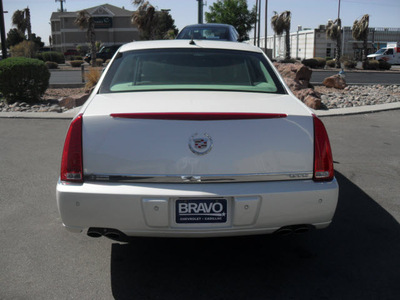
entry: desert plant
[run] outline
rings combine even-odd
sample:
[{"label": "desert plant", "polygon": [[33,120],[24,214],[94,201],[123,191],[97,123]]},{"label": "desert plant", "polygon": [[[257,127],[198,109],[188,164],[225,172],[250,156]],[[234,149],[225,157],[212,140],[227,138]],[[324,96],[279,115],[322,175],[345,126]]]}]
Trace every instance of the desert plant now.
[{"label": "desert plant", "polygon": [[271,19],[271,25],[274,31],[277,35],[282,35],[284,31],[285,33],[285,40],[286,50],[285,59],[290,59],[290,38],[291,16],[291,12],[289,11],[285,11],[280,14],[279,14],[275,11],[274,10],[274,15]]},{"label": "desert plant", "polygon": [[45,92],[49,84],[50,73],[45,64],[45,63],[37,59],[26,58],[22,57],[13,57],[0,61],[0,92],[5,98],[8,103],[13,103],[17,101],[23,101],[29,103],[33,103],[41,99],[40,98]]},{"label": "desert plant", "polygon": [[95,35],[95,24],[94,19],[91,14],[86,11],[87,10],[81,10],[83,11],[79,11],[75,20],[75,24],[78,25],[81,30],[87,29],[86,30],[87,39],[90,44],[92,63],[93,68],[95,65],[96,54]]},{"label": "desert plant", "polygon": [[55,62],[50,61],[46,61],[45,64],[48,69],[58,69],[58,64]]},{"label": "desert plant", "polygon": [[86,91],[90,90],[92,87],[96,86],[96,85],[100,78],[102,73],[101,70],[102,69],[91,67],[85,74],[86,83],[85,88]]},{"label": "desert plant", "polygon": [[314,57],[315,61],[316,59],[318,64],[317,65],[318,68],[324,68],[326,64],[326,60],[324,58],[318,57]]},{"label": "desert plant", "polygon": [[303,64],[308,67],[313,68],[317,68],[318,66],[318,61],[316,59],[312,58],[313,59],[305,59],[302,61],[302,65]]},{"label": "desert plant", "polygon": [[344,67],[348,69],[354,69],[357,65],[357,61],[352,60],[348,59],[350,60],[344,60],[343,63]]},{"label": "desert plant", "polygon": [[11,56],[14,57],[24,57],[31,58],[35,57],[36,50],[36,46],[34,42],[25,40],[18,44],[10,48]]},{"label": "desert plant", "polygon": [[103,59],[99,58],[100,59],[96,59],[95,65],[98,66],[98,67],[103,65]]},{"label": "desert plant", "polygon": [[85,62],[82,60],[72,60],[74,61],[70,61],[71,68],[72,67],[79,67]]},{"label": "desert plant", "polygon": [[391,68],[391,64],[390,64],[387,62],[383,60],[379,60],[379,69],[384,70],[390,70]]},{"label": "desert plant", "polygon": [[355,20],[353,24],[352,31],[352,35],[355,40],[359,41],[363,41],[363,48],[362,57],[363,65],[367,63],[367,58],[368,46],[367,42],[369,33],[369,16],[370,15],[366,14],[359,20]]},{"label": "desert plant", "polygon": [[327,60],[326,63],[327,66],[333,68],[336,66],[336,61],[333,59],[329,59],[331,60]]},{"label": "desert plant", "polygon": [[326,26],[326,35],[328,38],[336,41],[336,48],[335,63],[336,68],[340,68],[341,47],[341,39],[342,35],[341,30],[342,30],[341,25],[341,19],[338,17],[335,21],[329,20],[327,25]]}]

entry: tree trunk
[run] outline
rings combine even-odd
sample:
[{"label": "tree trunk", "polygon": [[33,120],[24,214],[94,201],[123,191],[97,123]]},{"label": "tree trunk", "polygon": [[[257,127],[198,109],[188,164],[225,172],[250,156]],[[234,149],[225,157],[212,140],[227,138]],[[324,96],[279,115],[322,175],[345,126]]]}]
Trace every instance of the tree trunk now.
[{"label": "tree trunk", "polygon": [[368,49],[368,45],[367,43],[368,35],[367,38],[366,37],[363,41],[363,49],[362,58],[363,64],[367,61]]},{"label": "tree trunk", "polygon": [[336,44],[336,48],[335,63],[335,67],[337,68],[341,68],[341,64],[340,60],[341,56],[341,34],[337,39]]},{"label": "tree trunk", "polygon": [[96,47],[95,43],[96,41],[94,27],[94,22],[92,18],[88,23],[88,31],[89,39],[91,47],[91,66],[94,67],[96,66]]},{"label": "tree trunk", "polygon": [[286,30],[285,42],[286,44],[286,52],[285,59],[289,60],[291,58],[290,51],[290,34],[289,30]]}]

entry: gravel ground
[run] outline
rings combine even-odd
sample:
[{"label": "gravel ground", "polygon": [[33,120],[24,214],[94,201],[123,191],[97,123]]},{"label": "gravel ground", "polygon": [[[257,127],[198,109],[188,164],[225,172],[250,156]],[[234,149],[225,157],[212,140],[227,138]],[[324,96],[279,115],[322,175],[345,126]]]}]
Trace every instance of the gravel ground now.
[{"label": "gravel ground", "polygon": [[324,86],[316,86],[315,90],[321,94],[321,100],[325,109],[329,109],[353,107],[369,105],[383,104],[387,103],[400,102],[400,85],[390,85],[386,86],[380,85],[371,85],[359,86],[351,85],[342,90],[331,88],[327,88]]}]

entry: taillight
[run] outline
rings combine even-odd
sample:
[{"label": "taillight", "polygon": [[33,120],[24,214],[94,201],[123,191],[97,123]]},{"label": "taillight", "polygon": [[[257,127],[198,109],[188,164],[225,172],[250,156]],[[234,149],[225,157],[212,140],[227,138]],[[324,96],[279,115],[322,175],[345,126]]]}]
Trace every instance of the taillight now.
[{"label": "taillight", "polygon": [[330,144],[327,132],[323,123],[317,116],[313,115],[314,131],[314,175],[313,177],[314,181],[331,181],[334,177],[334,173],[332,153]]},{"label": "taillight", "polygon": [[82,114],[79,114],[71,123],[66,137],[63,152],[61,166],[61,172],[60,177],[62,181],[79,182],[83,182],[83,174],[82,151]]}]

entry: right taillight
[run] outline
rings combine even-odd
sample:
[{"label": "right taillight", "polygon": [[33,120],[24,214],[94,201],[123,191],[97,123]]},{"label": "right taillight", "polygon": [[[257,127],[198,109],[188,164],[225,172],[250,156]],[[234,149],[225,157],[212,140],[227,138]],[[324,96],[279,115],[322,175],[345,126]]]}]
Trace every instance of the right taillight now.
[{"label": "right taillight", "polygon": [[334,177],[334,173],[332,153],[330,144],[327,132],[323,123],[317,116],[313,115],[314,131],[314,170],[313,181],[331,181]]},{"label": "right taillight", "polygon": [[71,123],[66,137],[63,152],[61,166],[61,171],[60,178],[62,181],[77,182],[83,182],[83,171],[82,148],[82,114],[79,114]]}]

